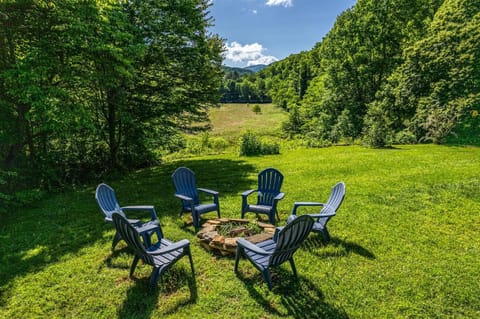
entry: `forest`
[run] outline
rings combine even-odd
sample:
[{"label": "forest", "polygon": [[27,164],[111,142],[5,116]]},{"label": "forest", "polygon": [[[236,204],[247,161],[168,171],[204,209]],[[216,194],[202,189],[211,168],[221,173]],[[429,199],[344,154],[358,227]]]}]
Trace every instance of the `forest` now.
[{"label": "forest", "polygon": [[289,112],[290,117],[283,127],[289,136],[298,136],[312,146],[321,146],[340,142],[349,144],[358,141],[374,147],[387,147],[394,143],[416,143],[423,142],[444,143],[453,134],[464,133],[466,142],[478,141],[478,115],[480,104],[480,1],[442,0],[391,1],[373,0],[358,0],[356,5],[339,15],[332,29],[312,50],[295,54],[271,65],[257,73],[234,78],[229,73],[224,79],[222,89],[230,102],[252,102],[271,101]]},{"label": "forest", "polygon": [[222,101],[261,103],[270,101],[289,112],[288,120],[283,125],[285,137],[302,139],[310,148],[340,143],[360,143],[373,147],[388,147],[394,144],[417,143],[446,143],[451,136],[464,136],[463,143],[478,141],[480,98],[480,0],[358,0],[354,6],[340,14],[330,32],[309,51],[297,53],[258,72],[242,75],[222,70],[224,40],[207,30],[214,22],[209,12],[210,0],[117,1],[86,1],[2,0],[0,4],[0,182],[1,210],[31,201],[46,192],[100,178],[105,174],[158,164],[164,154],[185,148],[184,134],[209,129],[207,111]]},{"label": "forest", "polygon": [[1,0],[0,5],[0,145],[0,199],[7,204],[28,202],[45,192],[99,178],[109,172],[148,166],[158,162],[160,153],[179,146],[179,135],[196,123],[206,122],[208,108],[218,103],[222,71],[223,41],[206,31],[213,21],[207,10],[211,3],[205,0],[159,1],[88,1]]}]

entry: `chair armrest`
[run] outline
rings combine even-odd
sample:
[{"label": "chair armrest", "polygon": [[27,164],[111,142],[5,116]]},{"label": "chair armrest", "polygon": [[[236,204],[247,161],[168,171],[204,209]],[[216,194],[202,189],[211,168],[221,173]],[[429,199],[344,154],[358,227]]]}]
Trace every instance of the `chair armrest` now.
[{"label": "chair armrest", "polygon": [[250,195],[257,190],[254,189],[250,189],[250,190],[245,191],[241,194],[244,198],[245,197]]},{"label": "chair armrest", "polygon": [[320,214],[306,214],[313,218],[318,218],[331,217],[336,215],[336,213],[334,212],[330,213]]},{"label": "chair armrest", "polygon": [[157,218],[154,206],[152,205],[137,205],[135,206],[129,206],[121,207],[121,210],[124,211],[146,211],[150,212],[151,218],[152,220],[156,220]]},{"label": "chair armrest", "polygon": [[135,228],[139,234],[143,234],[144,233],[153,231],[158,229],[159,228],[159,224],[157,223],[148,223],[140,226],[135,226]]},{"label": "chair armrest", "polygon": [[319,202],[295,202],[292,211],[291,215],[296,215],[297,208],[303,206],[324,206],[324,204]]},{"label": "chair armrest", "polygon": [[203,192],[214,196],[218,196],[219,192],[213,190],[202,188],[197,188],[198,191],[202,191]]},{"label": "chair armrest", "polygon": [[159,249],[152,251],[147,252],[152,255],[160,255],[172,252],[181,248],[184,248],[190,244],[189,240],[185,239],[182,240],[177,242]]},{"label": "chair armrest", "polygon": [[238,238],[237,241],[237,245],[239,245],[245,248],[258,254],[265,255],[270,255],[272,254],[268,252],[257,246],[246,240],[242,238]]},{"label": "chair armrest", "polygon": [[275,196],[274,200],[278,201],[279,200],[283,199],[285,195],[285,193],[281,192]]},{"label": "chair armrest", "polygon": [[180,194],[175,194],[174,196],[182,200],[187,201],[192,201],[194,200],[190,197]]},{"label": "chair armrest", "polygon": [[[142,222],[140,220],[136,219],[127,219],[130,224],[134,225],[134,226],[138,224],[142,224]],[[113,223],[113,219],[110,217],[105,217],[105,219],[104,219],[106,222]]]}]

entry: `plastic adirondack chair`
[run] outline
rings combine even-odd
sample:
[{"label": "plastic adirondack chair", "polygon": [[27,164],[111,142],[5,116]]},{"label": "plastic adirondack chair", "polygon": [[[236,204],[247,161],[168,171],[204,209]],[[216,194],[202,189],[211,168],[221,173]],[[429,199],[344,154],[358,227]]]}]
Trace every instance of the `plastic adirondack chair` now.
[{"label": "plastic adirondack chair", "polygon": [[[242,193],[242,218],[244,218],[246,212],[251,212],[263,214],[267,214],[269,217],[269,222],[274,225],[275,223],[275,215],[279,218],[277,210],[277,203],[286,195],[280,191],[283,181],[283,176],[276,168],[266,168],[258,174],[258,188],[249,190]],[[248,204],[248,196],[255,192],[257,192],[257,204]]]},{"label": "plastic adirondack chair", "polygon": [[327,224],[330,219],[335,216],[337,211],[342,203],[345,196],[345,185],[343,182],[339,182],[333,187],[330,195],[326,203],[312,202],[295,202],[291,215],[288,220],[289,222],[295,219],[297,213],[297,209],[302,206],[321,206],[322,208],[318,214],[305,214],[314,218],[315,222],[313,226],[312,231],[317,232],[322,234],[327,242],[330,241],[330,236],[327,228]]},{"label": "plastic adirondack chair", "polygon": [[245,255],[262,274],[270,290],[272,289],[272,283],[269,268],[273,266],[277,266],[289,260],[295,278],[297,274],[293,258],[294,253],[308,236],[313,226],[314,221],[308,214],[297,218],[277,232],[273,239],[254,244],[242,238],[237,239],[237,249],[234,270],[237,274],[240,255]]},{"label": "plastic adirondack chair", "polygon": [[[174,243],[164,238],[159,239],[157,243],[149,247],[145,247],[141,241],[138,233],[128,220],[122,214],[115,212],[112,217],[114,225],[117,231],[127,243],[130,248],[134,251],[135,256],[130,268],[130,277],[132,277],[139,260],[142,259],[144,263],[153,266],[153,269],[150,278],[150,284],[153,288],[161,275],[177,261],[182,257],[188,255],[193,276],[194,274],[194,270],[193,261],[190,249],[190,243],[186,238],[175,243]],[[161,231],[160,224],[158,227]]]},{"label": "plastic adirondack chair", "polygon": [[[218,218],[220,218],[219,193],[209,189],[196,187],[195,174],[193,171],[185,167],[181,167],[176,169],[172,175],[172,179],[176,190],[175,197],[180,198],[182,205],[180,215],[181,217],[184,212],[191,212],[194,226],[197,230],[200,225],[200,215],[208,212],[217,211]],[[199,195],[199,191],[207,194],[213,196],[213,203],[204,204],[200,202]]]},{"label": "plastic adirondack chair", "polygon": [[[139,234],[143,238],[144,244],[147,247],[151,245],[151,233],[157,233],[158,238],[162,237],[161,231],[154,207],[155,206],[148,205],[130,206],[120,207],[120,206],[115,195],[115,191],[109,185],[102,183],[97,186],[95,197],[98,204],[105,217],[105,221],[113,225],[112,216],[113,213],[118,213],[127,218],[124,211],[146,211],[150,213],[151,220],[147,222],[143,222],[137,219],[127,219],[133,226]],[[122,238],[119,232],[117,231],[114,236],[112,244],[112,251]]]}]

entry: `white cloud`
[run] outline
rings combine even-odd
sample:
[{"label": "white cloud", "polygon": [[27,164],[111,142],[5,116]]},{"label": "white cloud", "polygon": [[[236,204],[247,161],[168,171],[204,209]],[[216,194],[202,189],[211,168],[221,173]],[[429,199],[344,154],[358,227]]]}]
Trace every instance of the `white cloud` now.
[{"label": "white cloud", "polygon": [[255,43],[243,45],[237,42],[233,42],[226,45],[227,50],[225,58],[236,63],[247,63],[247,65],[265,64],[269,64],[279,60],[276,57],[267,55],[263,53],[266,49],[259,43]]},{"label": "white cloud", "polygon": [[252,10],[253,15],[254,14],[257,14],[258,12],[258,11],[254,9],[255,10]]},{"label": "white cloud", "polygon": [[277,6],[292,7],[293,5],[293,0],[267,0],[266,5],[269,6]]},{"label": "white cloud", "polygon": [[261,64],[268,65],[279,60],[277,58],[273,56],[263,56],[255,60],[251,60],[247,62],[247,66],[257,65]]}]

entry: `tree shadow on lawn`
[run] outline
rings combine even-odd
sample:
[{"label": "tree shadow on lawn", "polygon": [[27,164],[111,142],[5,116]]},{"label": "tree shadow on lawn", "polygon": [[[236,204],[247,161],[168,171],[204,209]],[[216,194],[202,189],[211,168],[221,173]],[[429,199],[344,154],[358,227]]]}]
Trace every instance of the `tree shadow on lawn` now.
[{"label": "tree shadow on lawn", "polygon": [[[275,316],[282,317],[305,318],[349,318],[345,311],[325,302],[325,298],[321,290],[316,287],[312,282],[303,276],[299,276],[297,280],[290,271],[284,270],[283,266],[271,269],[272,280],[273,286],[272,291],[268,291],[267,285],[259,272],[249,278],[242,276],[242,271],[239,271],[237,275],[243,282],[251,297],[269,313]],[[275,303],[278,298],[270,294],[279,295],[281,306],[276,306]],[[262,283],[261,289],[257,288],[259,283]]]},{"label": "tree shadow on lawn", "polygon": [[[114,183],[111,186],[115,189],[117,197],[121,205],[130,205],[134,202],[142,202],[146,204],[154,204],[160,219],[163,214],[174,217],[179,215],[181,206],[179,199],[174,197],[175,190],[171,176],[176,169],[183,166],[187,167],[195,173],[197,187],[211,189],[219,192],[219,197],[220,205],[222,212],[222,197],[227,196],[238,195],[239,201],[239,212],[241,204],[240,193],[256,186],[256,180],[257,168],[254,166],[242,160],[216,159],[199,160],[189,159],[163,164],[160,166],[143,170],[134,174],[130,174]],[[210,196],[200,197],[207,202],[212,200]],[[198,195],[205,196],[201,191]],[[138,184],[140,180],[144,184]]]},{"label": "tree shadow on lawn", "polygon": [[[0,306],[5,303],[4,295],[7,291],[9,283],[13,278],[23,276],[29,273],[42,271],[44,267],[60,261],[64,255],[73,254],[100,241],[104,241],[105,250],[111,250],[111,236],[105,239],[104,234],[108,232],[113,234],[113,227],[105,223],[94,197],[96,185],[88,188],[54,196],[37,203],[37,207],[23,209],[21,213],[7,217],[8,225],[2,225],[0,252],[1,259],[0,270],[0,280],[2,288],[0,292]],[[171,176],[176,167],[183,165],[188,166],[197,173],[197,185],[212,188],[217,188],[225,193],[239,193],[255,183],[247,177],[257,171],[255,167],[242,161],[228,160],[188,160],[164,165],[130,174],[122,180],[115,180],[111,186],[115,189],[120,205],[155,204],[158,216],[162,220],[162,215],[179,216],[179,201],[173,196],[174,192]]]},{"label": "tree shadow on lawn", "polygon": [[[375,259],[375,255],[367,249],[355,243],[343,240],[337,237],[332,237],[330,242],[327,243],[320,235],[316,235],[308,237],[310,238],[302,244],[302,247],[311,253],[316,255],[319,257],[345,257],[353,253],[364,257],[370,259]],[[327,248],[332,248],[330,249],[324,249],[318,250],[322,247]]]}]

